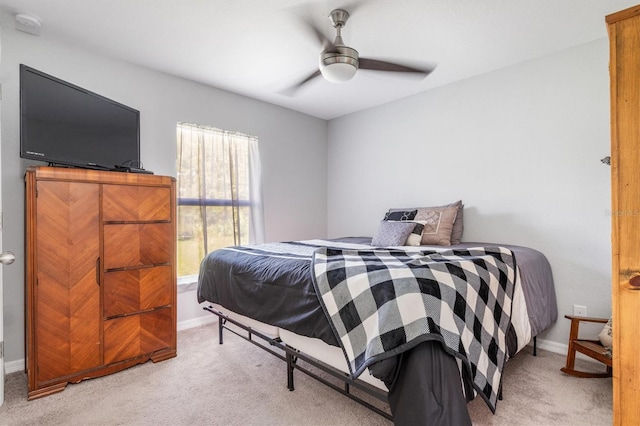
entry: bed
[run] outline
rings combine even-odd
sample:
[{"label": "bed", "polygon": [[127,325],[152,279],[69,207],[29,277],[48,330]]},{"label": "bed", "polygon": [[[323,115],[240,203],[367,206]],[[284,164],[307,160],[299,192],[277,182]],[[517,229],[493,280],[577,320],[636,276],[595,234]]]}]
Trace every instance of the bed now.
[{"label": "bed", "polygon": [[[229,321],[267,340],[270,346],[276,346],[286,351],[289,390],[293,389],[293,373],[296,358],[312,361],[312,365],[330,368],[346,381],[343,393],[348,394],[349,385],[359,385],[368,393],[379,389],[389,403],[395,424],[409,424],[422,421],[431,424],[471,424],[465,404],[479,394],[493,412],[501,393],[501,375],[505,363],[557,319],[557,308],[551,268],[545,256],[534,249],[510,245],[466,242],[449,246],[407,246],[373,247],[371,238],[351,238],[312,240],[230,247],[214,251],[202,261],[198,285],[198,302],[209,302],[206,309],[220,317],[220,328]],[[380,274],[380,255],[403,265],[400,273],[384,264],[384,274],[399,277],[388,280],[392,288],[408,274],[413,274],[407,280],[418,283],[422,294],[416,298],[405,294],[389,296],[389,287],[378,296],[368,297],[374,313],[361,314],[370,307],[352,307],[351,302],[335,302],[355,291],[344,288],[345,274],[365,278],[365,284],[356,281],[355,287],[365,287],[372,274]],[[503,286],[500,305],[481,291],[475,294],[473,304],[455,292],[449,305],[442,301],[444,295],[433,296],[435,281],[442,277],[442,270],[451,272],[451,286],[482,286],[494,278]],[[440,312],[434,324],[430,313],[423,318],[406,320],[406,313],[384,314],[380,306],[405,305],[414,299],[422,301]],[[381,322],[369,327],[379,334],[363,344],[361,335],[352,331],[367,325],[373,316]],[[402,323],[391,332],[379,329],[394,319]],[[353,256],[367,265],[368,272],[361,274],[362,265],[348,269],[354,264]],[[459,329],[452,332],[446,323],[455,323]],[[457,315],[455,321],[449,318],[454,310]],[[374,253],[375,261],[366,264]],[[347,304],[351,310],[345,314]]]}]

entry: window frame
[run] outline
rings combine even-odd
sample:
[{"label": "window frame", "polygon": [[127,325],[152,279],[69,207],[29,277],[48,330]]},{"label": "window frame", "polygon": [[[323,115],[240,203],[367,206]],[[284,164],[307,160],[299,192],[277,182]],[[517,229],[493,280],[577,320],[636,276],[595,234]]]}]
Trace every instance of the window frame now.
[{"label": "window frame", "polygon": [[[247,134],[219,129],[214,127],[197,125],[189,123],[179,122],[177,126],[177,145],[178,149],[177,164],[178,195],[176,199],[177,219],[178,229],[180,229],[181,217],[189,218],[188,214],[180,215],[180,207],[194,207],[202,209],[201,215],[205,217],[204,222],[199,222],[205,226],[198,226],[196,221],[194,236],[196,240],[191,247],[199,247],[198,256],[202,255],[204,247],[204,255],[213,250],[210,243],[216,241],[216,235],[220,235],[223,239],[230,238],[242,244],[250,243],[254,240],[263,240],[253,242],[263,242],[264,238],[263,209],[261,197],[260,157],[257,148],[258,137]],[[245,160],[249,175],[245,190],[249,193],[248,198],[236,198],[225,190],[224,195],[232,198],[195,198],[191,192],[189,197],[180,197],[181,192],[180,177],[190,175],[191,171],[203,179],[208,179],[221,166],[216,166],[220,158],[213,157],[213,163],[202,169],[203,163],[192,164],[187,160],[187,168],[183,168],[181,147],[184,140],[184,130],[188,132],[187,147],[202,143],[201,137],[205,137],[210,130],[218,135],[213,137],[236,137],[247,138],[246,142],[240,138],[237,142],[238,144],[247,143],[246,157],[231,157],[232,164],[238,159]],[[228,222],[234,226],[231,234],[209,233],[210,225],[207,224],[208,210],[215,207],[233,210],[229,213],[237,218],[240,213],[244,219],[239,222],[235,220]],[[193,270],[195,266],[192,261],[180,264],[180,253],[188,253],[181,250],[179,244],[175,254],[178,259],[177,269],[185,269],[196,274],[184,275],[178,275],[178,285],[192,284],[197,282],[198,272]],[[253,229],[258,217],[258,233]],[[241,213],[244,209],[248,209],[248,223],[245,213]],[[189,184],[183,188],[189,193]],[[213,150],[219,149],[215,145],[211,145]],[[188,225],[184,232],[189,231],[189,226],[195,225]],[[182,249],[189,250],[188,244]],[[236,143],[234,139],[230,139],[232,144]],[[255,175],[259,178],[256,185]],[[233,181],[235,175],[230,175]],[[224,164],[223,169],[229,166]],[[230,191],[238,191],[237,188]],[[200,130],[202,134],[198,134]]]}]

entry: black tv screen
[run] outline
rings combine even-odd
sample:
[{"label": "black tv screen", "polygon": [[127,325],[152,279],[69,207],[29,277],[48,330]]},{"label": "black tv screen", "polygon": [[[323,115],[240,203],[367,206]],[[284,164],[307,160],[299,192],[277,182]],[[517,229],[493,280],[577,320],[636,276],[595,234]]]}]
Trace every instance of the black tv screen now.
[{"label": "black tv screen", "polygon": [[113,169],[117,166],[141,167],[140,160],[139,111],[24,65],[20,65],[20,142],[22,158],[43,161],[51,164],[102,169]]}]

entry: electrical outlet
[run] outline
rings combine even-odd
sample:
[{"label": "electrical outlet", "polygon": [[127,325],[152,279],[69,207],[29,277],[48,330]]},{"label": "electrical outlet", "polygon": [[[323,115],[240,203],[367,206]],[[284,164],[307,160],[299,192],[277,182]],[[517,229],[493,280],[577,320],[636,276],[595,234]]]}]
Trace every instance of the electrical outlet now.
[{"label": "electrical outlet", "polygon": [[576,316],[581,316],[586,317],[587,315],[587,307],[582,305],[574,305],[573,308],[573,314]]}]

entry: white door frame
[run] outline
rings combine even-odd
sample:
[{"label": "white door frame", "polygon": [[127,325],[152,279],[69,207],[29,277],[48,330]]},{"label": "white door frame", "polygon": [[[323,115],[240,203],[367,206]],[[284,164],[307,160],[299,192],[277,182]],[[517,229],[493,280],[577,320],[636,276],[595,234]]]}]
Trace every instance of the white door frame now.
[{"label": "white door frame", "polygon": [[[4,328],[3,321],[4,312],[3,307],[3,292],[2,267],[0,265],[0,407],[4,402],[4,386],[5,378],[4,355],[4,339],[3,332]],[[2,250],[2,240],[3,218],[2,208],[1,183],[1,166],[0,168],[0,253]],[[1,83],[0,86],[0,105],[2,100],[1,91]],[[1,145],[1,137],[0,139],[0,147]],[[1,128],[1,122],[0,124],[0,130]]]}]

